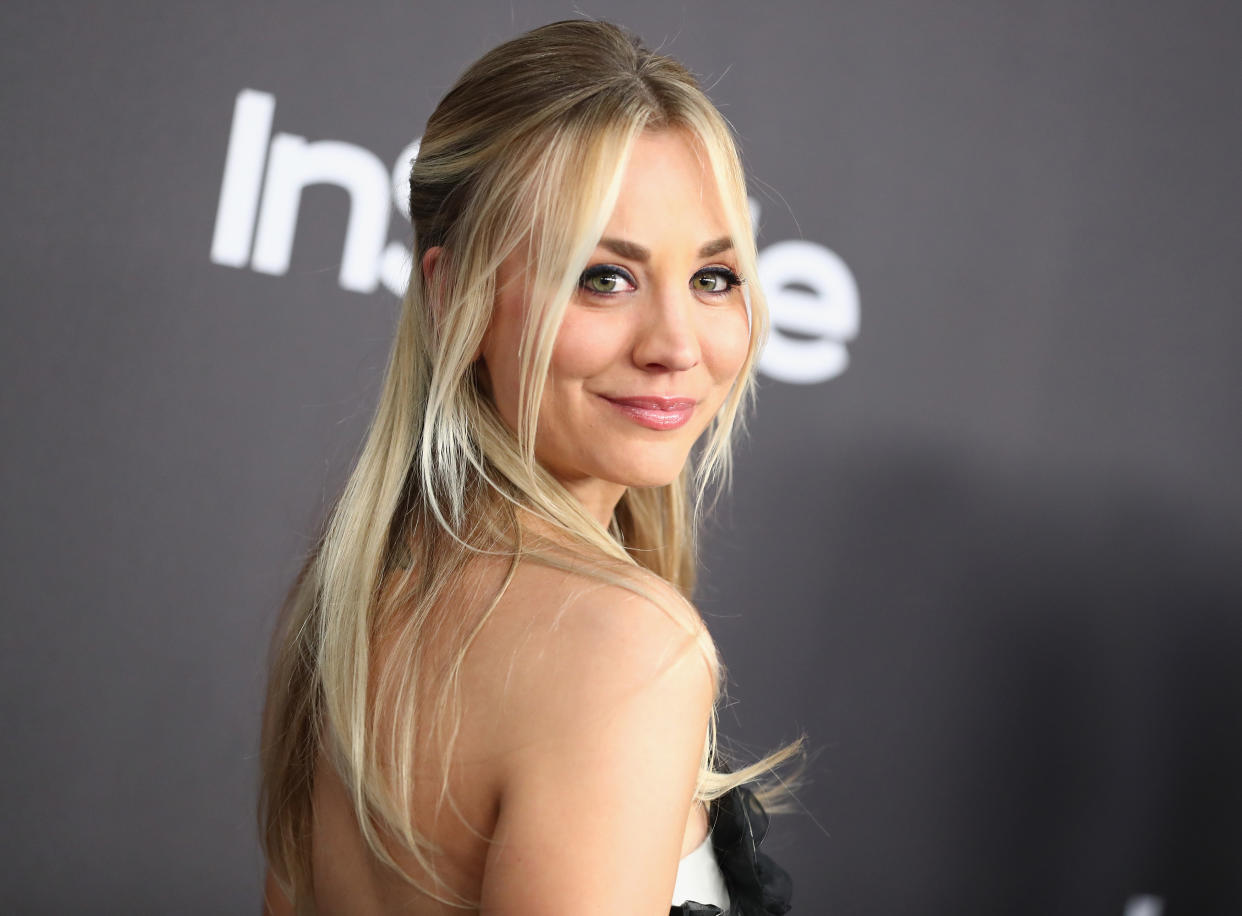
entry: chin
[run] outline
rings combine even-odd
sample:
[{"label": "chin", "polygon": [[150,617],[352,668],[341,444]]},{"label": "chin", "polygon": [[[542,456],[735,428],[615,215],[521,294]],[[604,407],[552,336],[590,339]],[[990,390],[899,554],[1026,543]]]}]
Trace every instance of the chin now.
[{"label": "chin", "polygon": [[629,466],[624,473],[612,478],[625,486],[633,488],[653,488],[666,486],[676,481],[686,463],[686,456],[682,456],[678,459],[665,462],[651,461]]},{"label": "chin", "polygon": [[676,481],[678,475],[674,475],[664,478],[657,478],[653,477],[629,482],[625,485],[630,489],[654,489],[670,485]]}]

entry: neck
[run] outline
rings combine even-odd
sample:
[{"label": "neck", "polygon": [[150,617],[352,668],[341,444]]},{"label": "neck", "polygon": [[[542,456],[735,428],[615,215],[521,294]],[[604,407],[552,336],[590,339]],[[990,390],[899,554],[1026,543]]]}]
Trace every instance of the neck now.
[{"label": "neck", "polygon": [[616,508],[627,488],[619,484],[593,479],[588,480],[564,482],[565,488],[582,504],[584,509],[606,530],[609,526]]}]

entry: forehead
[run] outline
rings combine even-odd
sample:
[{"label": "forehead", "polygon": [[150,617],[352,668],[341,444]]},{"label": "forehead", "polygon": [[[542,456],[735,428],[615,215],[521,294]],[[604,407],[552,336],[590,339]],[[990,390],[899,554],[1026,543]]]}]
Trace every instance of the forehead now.
[{"label": "forehead", "polygon": [[638,242],[690,234],[695,245],[708,238],[714,238],[727,232],[727,217],[716,178],[713,173],[707,152],[698,138],[684,130],[643,131],[635,140],[622,175],[616,204],[607,222],[606,234],[627,236]]}]

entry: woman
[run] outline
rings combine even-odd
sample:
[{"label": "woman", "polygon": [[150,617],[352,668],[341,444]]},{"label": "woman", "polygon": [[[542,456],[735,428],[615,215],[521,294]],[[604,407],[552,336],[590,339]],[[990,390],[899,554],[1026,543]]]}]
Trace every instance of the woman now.
[{"label": "woman", "polygon": [[429,120],[409,182],[416,256],[379,405],[360,459],[289,600],[275,646],[263,738],[263,821],[270,912],[365,913],[663,913],[672,893],[673,914],[786,912],[788,877],[754,850],[767,822],[746,784],[797,751],[794,745],[736,774],[724,771],[715,754],[714,711],[722,676],[712,641],[692,604],[695,514],[707,484],[727,472],[729,436],[746,396],[767,313],[754,277],[755,254],[741,169],[727,126],[684,67],[647,51],[615,26],[578,20],[539,28],[489,52],[463,75]]}]

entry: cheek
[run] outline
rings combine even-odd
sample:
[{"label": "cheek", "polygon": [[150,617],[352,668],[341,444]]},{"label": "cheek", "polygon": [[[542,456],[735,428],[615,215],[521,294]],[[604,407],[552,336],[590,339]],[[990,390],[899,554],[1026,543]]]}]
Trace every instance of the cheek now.
[{"label": "cheek", "polygon": [[583,379],[599,375],[615,365],[623,357],[625,335],[606,314],[575,309],[571,306],[567,311],[554,343],[550,367],[550,374],[552,382]]},{"label": "cheek", "polygon": [[481,356],[487,370],[493,399],[502,416],[511,427],[517,425],[520,364],[517,356],[521,338],[523,310],[520,302],[514,303],[501,300],[497,304],[490,326],[483,342]]},{"label": "cheek", "polygon": [[750,340],[749,324],[745,311],[739,311],[715,317],[702,328],[700,338],[705,360],[714,379],[719,383],[731,383],[741,370],[746,358]]}]

